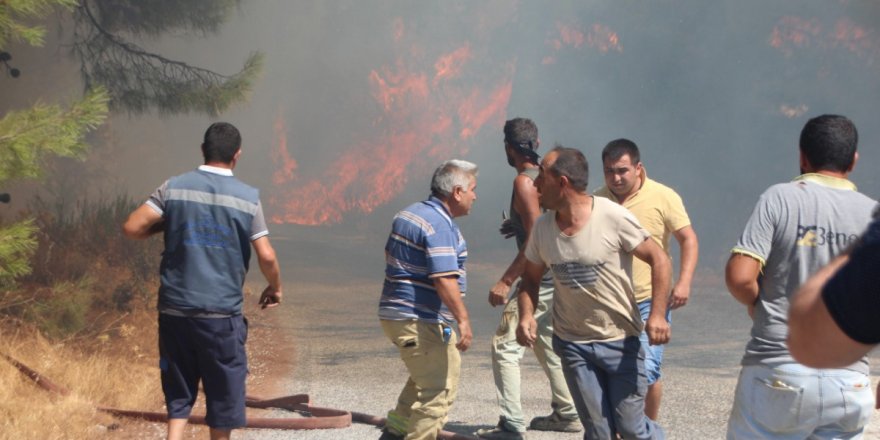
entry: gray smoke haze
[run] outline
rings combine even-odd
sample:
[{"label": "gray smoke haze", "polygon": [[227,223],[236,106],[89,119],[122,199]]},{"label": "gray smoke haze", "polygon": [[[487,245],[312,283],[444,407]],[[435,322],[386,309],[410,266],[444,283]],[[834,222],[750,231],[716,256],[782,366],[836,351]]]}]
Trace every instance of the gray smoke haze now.
[{"label": "gray smoke haze", "polygon": [[[167,56],[221,72],[235,72],[250,50],[265,51],[268,63],[251,99],[218,118],[239,126],[246,145],[237,176],[262,189],[268,215],[283,218],[327,209],[333,219],[320,226],[273,225],[283,254],[309,253],[320,247],[325,255],[372,255],[369,270],[382,270],[381,250],[393,212],[427,195],[430,170],[443,159],[460,156],[481,165],[477,206],[461,223],[473,255],[514,248],[496,233],[502,209],[507,209],[513,173],[502,154],[501,127],[505,119],[522,115],[538,122],[543,153],[556,142],[585,151],[591,166],[590,189],[602,186],[600,150],[610,140],[624,136],[639,144],[649,176],[676,189],[683,198],[701,242],[700,271],[719,272],[758,195],[770,184],[791,179],[798,173],[797,139],[806,119],[826,112],[848,115],[860,129],[860,160],[852,179],[868,196],[880,197],[877,106],[880,101],[880,64],[879,3],[843,0],[779,1],[523,2],[511,1],[455,2],[248,0],[216,36],[205,38],[170,36],[146,46]],[[140,117],[115,116],[101,132],[87,169],[93,172],[90,185],[144,197],[167,176],[189,170],[200,162],[198,144],[210,118],[202,116]],[[49,46],[32,60],[53,60],[50,69],[14,80],[0,79],[5,94],[19,96],[0,105],[21,105],[23,98],[65,96],[76,73],[69,63],[53,61],[60,49]]]}]

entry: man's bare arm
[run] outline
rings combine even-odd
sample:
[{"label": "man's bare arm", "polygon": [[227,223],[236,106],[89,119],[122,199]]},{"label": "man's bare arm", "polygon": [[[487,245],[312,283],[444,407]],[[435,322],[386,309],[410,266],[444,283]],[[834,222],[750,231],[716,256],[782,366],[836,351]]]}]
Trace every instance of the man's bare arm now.
[{"label": "man's bare arm", "polygon": [[[538,201],[538,193],[531,178],[519,174],[514,181],[514,208],[520,216],[525,234],[529,236],[535,222],[541,213]],[[526,259],[522,248],[517,254],[500,279],[490,290],[489,302],[493,307],[506,304],[510,287],[524,272]]]},{"label": "man's bare arm", "polygon": [[668,256],[658,244],[651,239],[646,239],[632,251],[634,256],[646,262],[651,268],[652,298],[651,308],[645,328],[651,345],[666,344],[671,338],[671,329],[666,319],[671,281],[671,263]]},{"label": "man's bare arm", "polygon": [[838,368],[850,365],[857,361],[871,350],[874,346],[857,342],[844,333],[831,316],[822,298],[822,289],[825,284],[849,258],[843,256],[836,259],[813,275],[803,284],[792,299],[789,312],[789,332],[787,344],[792,355],[797,361],[814,368]]},{"label": "man's bare arm", "polygon": [[734,298],[741,303],[747,306],[749,315],[752,316],[759,294],[759,287],[758,280],[761,269],[761,265],[760,261],[753,257],[745,254],[735,253],[730,256],[726,266],[725,275],[726,283],[729,291]]},{"label": "man's bare arm", "polygon": [[678,278],[672,290],[672,294],[670,302],[670,306],[673,310],[684,306],[688,303],[694,273],[697,265],[699,244],[697,236],[693,228],[689,225],[672,232],[679,245],[680,251],[680,268]]},{"label": "man's bare arm", "polygon": [[145,239],[162,230],[163,216],[147,204],[143,204],[133,211],[123,225],[123,232],[126,237],[133,239]]},{"label": "man's bare arm", "polygon": [[535,263],[526,259],[524,271],[518,294],[518,300],[519,322],[516,333],[517,340],[520,345],[529,347],[533,347],[537,337],[537,323],[534,317],[535,306],[538,302],[538,296],[541,280],[546,270],[546,266],[542,263]]},{"label": "man's bare arm", "polygon": [[468,312],[461,298],[461,293],[456,276],[442,276],[433,279],[433,283],[442,302],[450,311],[457,322],[460,335],[460,339],[456,346],[462,352],[466,351],[469,347],[472,341],[472,332],[470,324]]},{"label": "man's bare arm", "polygon": [[262,291],[259,302],[262,308],[274,307],[280,304],[283,296],[281,282],[280,267],[274,249],[271,244],[268,236],[264,236],[252,241],[252,245],[256,253],[260,269],[269,285]]}]

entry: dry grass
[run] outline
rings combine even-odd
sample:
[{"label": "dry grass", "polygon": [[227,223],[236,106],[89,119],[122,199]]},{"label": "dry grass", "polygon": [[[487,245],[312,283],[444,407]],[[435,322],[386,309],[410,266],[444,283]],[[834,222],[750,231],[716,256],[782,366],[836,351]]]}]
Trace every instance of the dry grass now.
[{"label": "dry grass", "polygon": [[118,408],[163,411],[155,356],[139,355],[130,347],[143,345],[155,340],[154,329],[149,327],[132,328],[130,334],[84,348],[81,343],[52,342],[28,325],[7,320],[0,325],[0,351],[14,358],[70,391],[68,396],[53,394],[37,386],[10,363],[0,360],[0,439],[20,439],[24,438],[61,439],[99,438],[112,435],[117,423],[113,418],[96,410],[94,404],[101,404]]},{"label": "dry grass", "polygon": [[[8,355],[42,374],[56,384],[67,388],[71,393],[67,396],[55,395],[39,387],[4,359],[0,358],[0,439],[92,439],[111,438],[115,440],[164,439],[165,429],[163,424],[145,422],[127,418],[116,419],[95,409],[94,405],[102,405],[119,409],[148,411],[164,413],[165,407],[159,379],[156,312],[145,305],[123,315],[108,331],[90,332],[62,339],[48,338],[33,324],[8,317],[0,319],[0,353]],[[251,374],[248,380],[248,390],[271,389],[272,378],[266,363],[273,364],[273,350],[267,345],[274,337],[267,334],[272,329],[251,327],[248,346]],[[186,439],[207,438],[206,427],[190,425],[187,429]],[[254,313],[255,299],[252,292],[246,291],[246,314]],[[194,413],[204,413],[204,396],[199,396]]]},{"label": "dry grass", "polygon": [[39,228],[39,246],[31,262],[33,273],[21,279],[18,285],[0,292],[0,352],[14,358],[70,391],[68,396],[55,395],[39,387],[0,357],[0,439],[71,439],[112,437],[116,439],[136,438],[120,434],[120,422],[95,409],[95,405],[137,410],[164,411],[159,378],[155,315],[156,270],[161,239],[138,243],[123,239],[119,224],[140,203],[121,196],[92,203],[81,201],[72,206],[50,205],[38,199],[29,213]]},{"label": "dry grass", "polygon": [[[39,228],[39,246],[32,260],[33,273],[19,280],[16,287],[0,286],[0,353],[14,358],[70,391],[68,396],[54,395],[36,385],[0,356],[0,439],[89,439],[112,438],[116,440],[157,439],[165,437],[165,425],[128,419],[117,419],[96,410],[95,405],[124,409],[165,413],[164,401],[159,378],[156,316],[155,307],[158,284],[158,262],[162,245],[160,236],[136,243],[122,237],[119,226],[138,203],[124,196],[92,203],[81,201],[72,206],[54,206],[41,202],[35,203],[31,214]],[[264,360],[252,366],[250,383],[264,381],[265,355]],[[204,427],[192,426],[187,431],[187,438],[203,438],[207,435]],[[252,312],[255,300],[247,291],[246,313]],[[202,397],[198,399],[194,413],[204,413]],[[259,345],[248,344],[248,352],[263,351]],[[264,331],[252,328],[252,334]]]}]

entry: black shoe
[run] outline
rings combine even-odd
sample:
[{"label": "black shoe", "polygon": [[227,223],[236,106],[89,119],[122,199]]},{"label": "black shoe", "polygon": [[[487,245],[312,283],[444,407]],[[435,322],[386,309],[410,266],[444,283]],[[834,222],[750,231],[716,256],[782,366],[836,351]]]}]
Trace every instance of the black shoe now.
[{"label": "black shoe", "polygon": [[379,440],[403,440],[405,436],[401,435],[395,434],[387,430],[383,430],[382,434],[379,438]]}]

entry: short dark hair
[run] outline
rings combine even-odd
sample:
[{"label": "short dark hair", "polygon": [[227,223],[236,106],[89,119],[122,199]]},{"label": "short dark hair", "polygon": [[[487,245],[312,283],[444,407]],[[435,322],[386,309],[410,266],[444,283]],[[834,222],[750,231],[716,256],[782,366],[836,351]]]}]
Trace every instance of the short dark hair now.
[{"label": "short dark hair", "polygon": [[565,147],[557,143],[550,152],[556,152],[557,156],[555,161],[550,167],[548,171],[553,173],[556,177],[567,177],[573,188],[581,192],[586,192],[589,175],[589,168],[587,160],[583,153],[577,149]]},{"label": "short dark hair", "polygon": [[640,162],[640,153],[637,145],[632,141],[624,138],[620,138],[610,142],[603,148],[601,157],[603,164],[608,160],[615,161],[620,160],[625,155],[629,155],[631,164],[635,165]]},{"label": "short dark hair", "polygon": [[858,133],[852,121],[844,116],[827,114],[812,118],[805,125],[801,132],[799,146],[801,152],[812,167],[816,170],[821,170],[845,172],[851,168],[857,148],[858,138]]},{"label": "short dark hair", "polygon": [[235,155],[241,147],[241,136],[239,131],[236,127],[229,123],[223,122],[217,122],[209,126],[204,135],[204,139],[201,146],[205,163],[218,162],[227,164],[232,162]]},{"label": "short dark hair", "polygon": [[536,151],[538,147],[538,129],[534,121],[530,119],[518,117],[513,119],[506,121],[503,129],[504,135],[504,142],[509,145],[532,162],[537,163],[539,157]]}]

